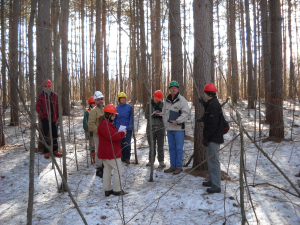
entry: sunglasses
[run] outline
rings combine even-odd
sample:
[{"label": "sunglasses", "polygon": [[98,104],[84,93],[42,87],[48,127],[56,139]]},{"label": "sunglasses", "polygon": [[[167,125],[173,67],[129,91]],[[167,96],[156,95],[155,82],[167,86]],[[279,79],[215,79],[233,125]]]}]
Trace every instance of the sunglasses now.
[{"label": "sunglasses", "polygon": [[98,101],[103,100],[103,98],[98,98],[100,99],[95,99]]},{"label": "sunglasses", "polygon": [[95,104],[95,102],[93,102],[90,104]]}]

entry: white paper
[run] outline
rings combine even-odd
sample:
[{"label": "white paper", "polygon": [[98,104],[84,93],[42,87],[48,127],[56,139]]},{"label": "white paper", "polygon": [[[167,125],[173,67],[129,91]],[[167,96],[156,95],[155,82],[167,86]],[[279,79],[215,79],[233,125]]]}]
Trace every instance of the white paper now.
[{"label": "white paper", "polygon": [[120,125],[118,132],[122,132],[126,130],[126,126]]}]

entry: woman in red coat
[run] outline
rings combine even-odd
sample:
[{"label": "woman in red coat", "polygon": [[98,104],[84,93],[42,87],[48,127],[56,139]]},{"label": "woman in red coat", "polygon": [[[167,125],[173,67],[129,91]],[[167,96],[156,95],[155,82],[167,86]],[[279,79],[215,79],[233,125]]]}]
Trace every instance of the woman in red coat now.
[{"label": "woman in red coat", "polygon": [[[121,188],[121,184],[120,179],[122,176],[122,172],[123,168],[121,160],[122,154],[121,145],[121,141],[126,135],[126,130],[122,132],[118,132],[117,128],[114,126],[113,121],[117,112],[116,107],[111,104],[105,106],[104,111],[104,115],[98,116],[98,123],[99,125],[97,129],[98,131],[99,144],[98,149],[98,158],[103,159],[104,170],[103,177],[103,189],[105,192],[105,196],[110,196],[111,194],[118,195],[122,195],[127,194]],[[114,171],[113,182],[113,189],[111,186],[111,173],[112,169]]]}]

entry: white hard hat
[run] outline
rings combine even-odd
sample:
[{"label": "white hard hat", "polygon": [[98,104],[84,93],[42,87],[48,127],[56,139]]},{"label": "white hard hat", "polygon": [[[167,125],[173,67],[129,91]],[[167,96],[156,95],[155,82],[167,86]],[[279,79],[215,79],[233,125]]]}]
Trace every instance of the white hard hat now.
[{"label": "white hard hat", "polygon": [[103,94],[101,93],[103,92],[97,91],[94,93],[94,99],[103,98],[104,98]]}]

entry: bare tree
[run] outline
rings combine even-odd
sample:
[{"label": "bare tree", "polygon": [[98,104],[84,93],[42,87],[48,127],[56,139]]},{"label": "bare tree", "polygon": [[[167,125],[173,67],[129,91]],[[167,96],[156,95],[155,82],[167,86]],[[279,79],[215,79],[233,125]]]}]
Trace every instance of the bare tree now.
[{"label": "bare tree", "polygon": [[65,1],[61,1],[62,10],[61,15],[62,16],[61,23],[61,30],[60,28],[61,36],[61,44],[62,54],[61,52],[62,58],[62,83],[64,88],[62,90],[62,95],[58,97],[60,97],[62,101],[62,107],[63,111],[62,114],[65,115],[69,115],[70,111],[69,103],[69,81],[68,60],[68,30],[69,10],[69,0],[63,0]]},{"label": "bare tree", "polygon": [[293,42],[292,38],[291,23],[291,0],[288,0],[288,31],[289,35],[290,51],[290,72],[289,89],[289,97],[293,99],[295,91],[293,83],[295,79],[294,76],[294,71],[293,54]]},{"label": "bare tree", "polygon": [[280,138],[284,138],[284,133],[283,110],[283,92],[282,69],[282,51],[281,28],[281,19],[280,4],[280,0],[274,0],[269,6],[269,11],[271,26],[271,30],[270,34],[271,38],[271,67],[272,71],[271,76],[271,109],[272,113],[270,117],[270,127],[269,136],[272,136]]},{"label": "bare tree", "polygon": [[[194,89],[194,95],[199,97],[201,97],[197,95],[196,89],[203,90],[206,83],[211,82],[211,68],[212,58],[210,54],[211,52],[211,42],[213,41],[210,36],[211,30],[211,26],[213,26],[213,23],[211,15],[212,13],[212,1],[208,0],[194,0],[193,6],[194,10],[194,28],[195,32],[194,39],[194,75],[196,86]],[[193,167],[195,167],[203,161],[204,161],[206,157],[205,148],[202,143],[203,135],[203,123],[195,123],[194,144],[194,156]],[[195,101],[195,118],[199,118],[204,114],[204,109],[201,104],[197,101]],[[203,165],[197,169],[207,170],[207,164],[203,164]]]},{"label": "bare tree", "polygon": [[81,71],[81,85],[82,89],[80,92],[81,96],[82,104],[85,109],[86,105],[86,82],[85,65],[85,51],[86,45],[85,47],[85,42],[84,33],[85,35],[84,28],[85,21],[84,20],[85,16],[84,5],[85,5],[85,1],[83,0],[81,0],[81,27],[82,33],[81,37],[82,43],[82,50],[81,55],[82,53]]},{"label": "bare tree", "polygon": [[[181,28],[180,7],[180,0],[171,0],[173,1],[169,1],[169,14],[170,28],[169,26],[170,31],[171,53],[171,74],[172,80],[176,80],[181,88],[183,84],[183,69],[182,54],[181,33]],[[210,34],[209,32],[208,35]]]},{"label": "bare tree", "polygon": [[104,82],[105,96],[105,100],[108,104],[110,102],[109,85],[108,65],[108,52],[106,40],[106,16],[107,18],[106,11],[106,5],[105,0],[103,0],[102,9],[102,34],[104,58]]},{"label": "bare tree", "polygon": [[10,94],[11,116],[11,120],[10,124],[11,126],[15,126],[19,124],[19,103],[18,105],[19,100],[17,90],[19,76],[18,71],[18,29],[19,23],[20,5],[20,1],[18,0],[13,0],[13,5],[12,18],[11,31],[10,29],[11,35],[11,37],[9,41],[9,50],[10,58],[9,65],[10,71],[9,69],[10,77]]},{"label": "bare tree", "polygon": [[7,89],[6,84],[7,86],[6,71],[6,65],[5,40],[5,25],[4,20],[5,16],[4,15],[5,10],[4,1],[6,0],[1,0],[1,47],[2,45],[1,50],[2,69],[1,67],[2,75],[2,88],[3,105],[2,105],[4,110],[5,109],[7,108]]}]

